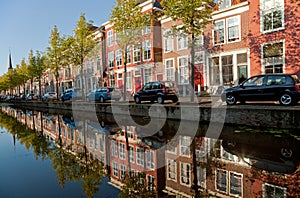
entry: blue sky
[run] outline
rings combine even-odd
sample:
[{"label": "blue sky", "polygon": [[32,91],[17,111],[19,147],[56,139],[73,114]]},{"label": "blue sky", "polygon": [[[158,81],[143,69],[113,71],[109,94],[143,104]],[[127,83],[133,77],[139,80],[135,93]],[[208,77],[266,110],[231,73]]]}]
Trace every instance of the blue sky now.
[{"label": "blue sky", "polygon": [[44,52],[49,44],[48,44],[50,33],[55,24],[62,35],[71,35],[75,27],[81,13],[85,13],[86,19],[94,21],[94,25],[99,26],[109,20],[110,14],[112,9],[115,4],[116,0],[1,0],[0,3],[0,76],[7,72],[9,51],[11,51],[12,56],[13,68],[16,64],[20,64],[23,58],[27,59],[30,49]]}]

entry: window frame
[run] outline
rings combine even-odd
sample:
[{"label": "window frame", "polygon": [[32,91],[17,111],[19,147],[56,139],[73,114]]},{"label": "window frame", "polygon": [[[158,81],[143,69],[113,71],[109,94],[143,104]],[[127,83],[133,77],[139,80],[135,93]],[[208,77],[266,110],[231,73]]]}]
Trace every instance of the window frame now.
[{"label": "window frame", "polygon": [[[163,34],[163,41],[164,53],[173,52],[174,50],[174,37],[171,29],[168,29],[164,31]],[[166,35],[168,34],[170,33],[170,35]]]},{"label": "window frame", "polygon": [[[260,3],[260,19],[261,33],[264,34],[268,33],[285,29],[285,13],[284,4],[284,0],[270,0],[270,1],[273,5],[272,4],[269,8],[265,8],[268,6],[266,4],[267,2],[261,0]],[[276,28],[272,27],[274,26],[274,12],[276,12],[277,11],[281,11],[281,27]],[[273,26],[269,29],[265,30],[265,18],[264,18],[267,14],[271,14],[272,15],[271,19],[272,18],[270,22],[272,23],[271,26]]]},{"label": "window frame", "polygon": [[[189,58],[186,54],[186,56],[182,56],[178,57],[178,84],[181,85],[185,85],[189,84]],[[181,65],[182,64],[181,60],[186,60],[185,63],[187,64]],[[182,79],[184,80],[182,83]],[[183,69],[183,73],[182,71]],[[186,82],[185,80],[186,78]]]},{"label": "window frame", "polygon": [[[175,81],[175,67],[174,58],[168,58],[170,59],[165,59],[164,63],[165,73],[165,78],[168,82],[168,80],[171,81]],[[172,65],[168,65],[168,62],[172,62]]]}]

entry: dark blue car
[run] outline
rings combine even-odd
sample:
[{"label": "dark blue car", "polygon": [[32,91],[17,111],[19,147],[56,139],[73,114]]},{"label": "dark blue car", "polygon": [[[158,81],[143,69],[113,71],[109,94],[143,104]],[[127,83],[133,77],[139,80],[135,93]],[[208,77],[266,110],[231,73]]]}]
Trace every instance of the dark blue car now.
[{"label": "dark blue car", "polygon": [[93,91],[88,94],[87,95],[87,100],[90,101],[96,101],[101,102],[101,103],[106,101],[107,100],[115,100],[119,101],[122,96],[122,95],[119,89],[111,87],[104,87],[100,88],[97,88]]},{"label": "dark blue car", "polygon": [[62,101],[71,100],[75,100],[81,97],[82,96],[82,92],[80,88],[68,88],[70,89],[66,89],[66,91],[62,94],[61,95],[61,99]]}]

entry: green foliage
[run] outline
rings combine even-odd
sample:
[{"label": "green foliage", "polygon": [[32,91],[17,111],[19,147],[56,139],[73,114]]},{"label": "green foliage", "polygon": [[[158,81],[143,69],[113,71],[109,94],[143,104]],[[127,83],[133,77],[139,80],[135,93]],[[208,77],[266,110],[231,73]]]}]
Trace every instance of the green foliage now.
[{"label": "green foliage", "polygon": [[128,1],[121,0],[117,0],[117,4],[111,12],[110,21],[113,26],[114,30],[117,34],[117,42],[123,52],[127,51],[127,46],[135,44],[140,44],[142,36],[141,32],[143,27],[150,25],[150,20],[151,16],[150,13],[142,13],[142,7],[138,6],[137,1],[135,0],[126,0]]},{"label": "green foliage", "polygon": [[85,57],[87,56],[96,45],[96,43],[92,35],[93,31],[93,27],[92,22],[93,21],[87,22],[84,14],[81,14],[79,21],[77,22],[77,26],[75,30],[74,31],[74,35],[65,39],[64,44],[64,49],[65,47],[64,53],[66,58],[66,62],[76,67],[76,66],[80,66],[81,74],[83,70],[83,65]]},{"label": "green foliage", "polygon": [[[150,188],[144,184],[146,179],[145,177],[145,173],[139,173],[129,178],[128,174],[126,180],[124,180],[124,184],[121,190],[121,192],[119,196],[119,198],[145,198],[156,197],[156,193],[154,189],[155,188]],[[154,186],[154,184],[151,185]]]},{"label": "green foliage", "polygon": [[167,17],[173,18],[171,19],[175,21],[180,21],[182,22],[182,26],[178,27],[176,27],[177,30],[181,30],[187,34],[194,34],[196,37],[202,34],[205,27],[210,21],[212,12],[213,12],[213,7],[210,5],[213,5],[214,1],[215,0],[196,0],[198,1],[183,0],[177,1],[179,0],[162,0],[161,5],[162,3],[163,9],[163,14]]}]

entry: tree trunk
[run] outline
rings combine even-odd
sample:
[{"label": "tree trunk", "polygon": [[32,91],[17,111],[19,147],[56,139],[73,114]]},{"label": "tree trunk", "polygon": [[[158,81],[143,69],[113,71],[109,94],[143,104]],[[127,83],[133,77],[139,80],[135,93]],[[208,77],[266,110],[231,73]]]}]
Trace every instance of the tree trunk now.
[{"label": "tree trunk", "polygon": [[194,102],[194,95],[195,97],[194,90],[194,70],[195,54],[195,37],[194,33],[192,33],[192,37],[191,52],[191,56],[190,71],[191,71],[190,74],[191,75],[190,78],[191,79],[190,82],[191,86],[190,95],[190,101],[193,102]]}]

